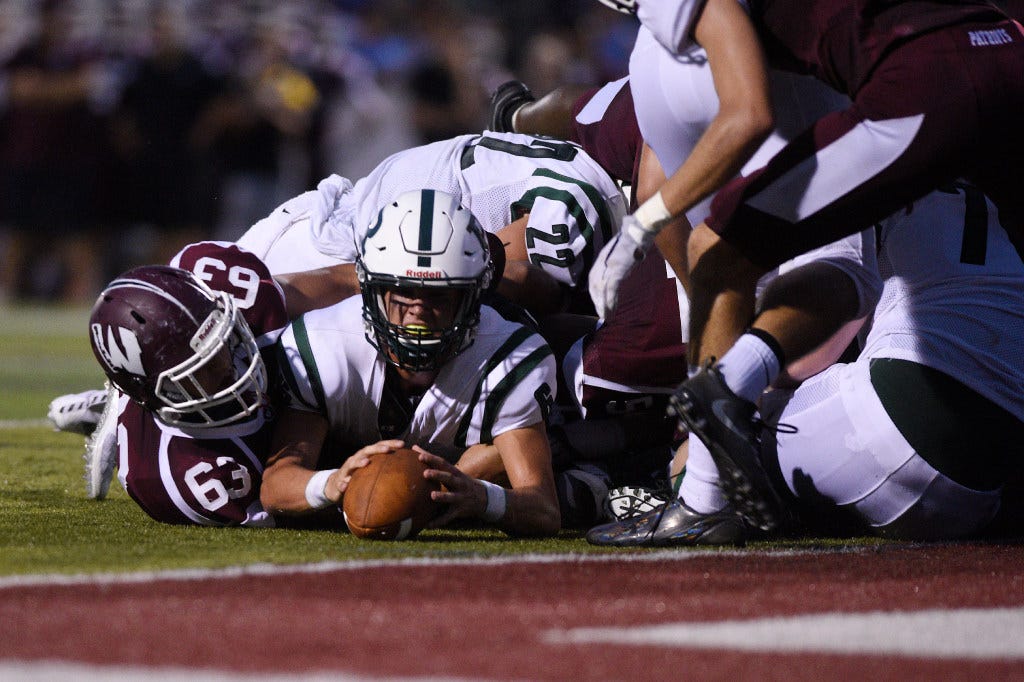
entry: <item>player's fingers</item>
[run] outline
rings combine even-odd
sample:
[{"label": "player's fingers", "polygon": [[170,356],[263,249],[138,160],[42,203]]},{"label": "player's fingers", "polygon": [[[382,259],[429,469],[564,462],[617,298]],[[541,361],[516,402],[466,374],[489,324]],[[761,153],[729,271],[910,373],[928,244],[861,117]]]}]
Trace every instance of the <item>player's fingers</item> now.
[{"label": "player's fingers", "polygon": [[449,492],[457,491],[463,488],[461,484],[462,479],[452,472],[445,470],[432,468],[424,471],[424,478],[437,482],[446,488]]},{"label": "player's fingers", "polygon": [[438,470],[454,474],[456,469],[452,464],[440,457],[421,450],[418,459],[429,467],[429,470]]},{"label": "player's fingers", "polygon": [[387,453],[398,449],[404,446],[404,442],[400,440],[385,440],[362,447],[356,454],[366,456]]}]

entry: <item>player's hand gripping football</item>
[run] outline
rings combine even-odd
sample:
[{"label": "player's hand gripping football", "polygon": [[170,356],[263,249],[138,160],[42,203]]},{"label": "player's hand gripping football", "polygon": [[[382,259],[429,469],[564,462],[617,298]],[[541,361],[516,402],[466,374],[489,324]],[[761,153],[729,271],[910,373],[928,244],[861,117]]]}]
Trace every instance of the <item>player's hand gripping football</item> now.
[{"label": "player's hand gripping football", "polygon": [[651,247],[656,233],[648,230],[632,215],[626,215],[618,234],[603,247],[592,267],[588,276],[589,291],[599,317],[606,320],[617,305],[619,288],[622,282],[637,263],[643,260],[647,252]]},{"label": "player's hand gripping football", "polygon": [[423,474],[428,478],[442,485],[442,490],[433,492],[432,497],[436,502],[447,505],[443,512],[429,522],[427,528],[439,528],[458,518],[478,518],[487,506],[487,492],[481,483],[442,458],[427,452],[414,445],[414,449],[420,452],[420,461],[431,467]]},{"label": "player's hand gripping football", "polygon": [[404,446],[404,442],[400,440],[383,440],[376,443],[363,447],[345,460],[341,467],[334,472],[328,479],[324,492],[327,498],[335,503],[339,503],[348,487],[354,471],[368,464],[370,456],[376,454],[383,454]]}]

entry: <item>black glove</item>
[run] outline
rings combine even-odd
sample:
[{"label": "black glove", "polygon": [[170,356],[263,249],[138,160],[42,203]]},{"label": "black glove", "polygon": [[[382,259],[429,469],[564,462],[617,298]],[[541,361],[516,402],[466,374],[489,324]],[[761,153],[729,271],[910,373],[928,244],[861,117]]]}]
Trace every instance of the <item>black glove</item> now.
[{"label": "black glove", "polygon": [[502,84],[491,94],[491,111],[490,130],[497,132],[516,132],[513,128],[512,121],[513,115],[521,106],[537,100],[525,84],[515,79]]}]

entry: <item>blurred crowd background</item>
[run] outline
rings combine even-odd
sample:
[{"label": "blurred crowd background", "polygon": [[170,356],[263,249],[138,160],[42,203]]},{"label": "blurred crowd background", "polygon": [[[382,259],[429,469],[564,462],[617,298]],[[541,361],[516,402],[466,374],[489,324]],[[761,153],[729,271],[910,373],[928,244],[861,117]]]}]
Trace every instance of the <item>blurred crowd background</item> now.
[{"label": "blurred crowd background", "polygon": [[486,127],[489,91],[512,76],[522,79],[539,95],[566,83],[597,84],[625,75],[637,23],[588,0],[0,0],[0,300],[45,300],[89,304],[108,279],[134,264],[165,261],[185,243],[207,238],[232,240],[287,198],[309,189],[329,173],[361,178],[390,152]]}]

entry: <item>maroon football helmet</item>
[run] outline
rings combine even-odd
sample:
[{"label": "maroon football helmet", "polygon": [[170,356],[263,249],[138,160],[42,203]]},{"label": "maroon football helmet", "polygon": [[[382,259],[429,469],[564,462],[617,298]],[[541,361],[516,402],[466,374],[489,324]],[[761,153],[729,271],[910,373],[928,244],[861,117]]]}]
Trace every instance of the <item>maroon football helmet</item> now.
[{"label": "maroon football helmet", "polygon": [[111,282],[98,297],[90,316],[90,338],[93,351],[111,382],[124,393],[153,412],[161,422],[174,426],[208,428],[241,422],[252,418],[266,401],[267,373],[253,335],[230,294],[214,291],[187,270],[165,266],[141,266],[128,271]]}]

